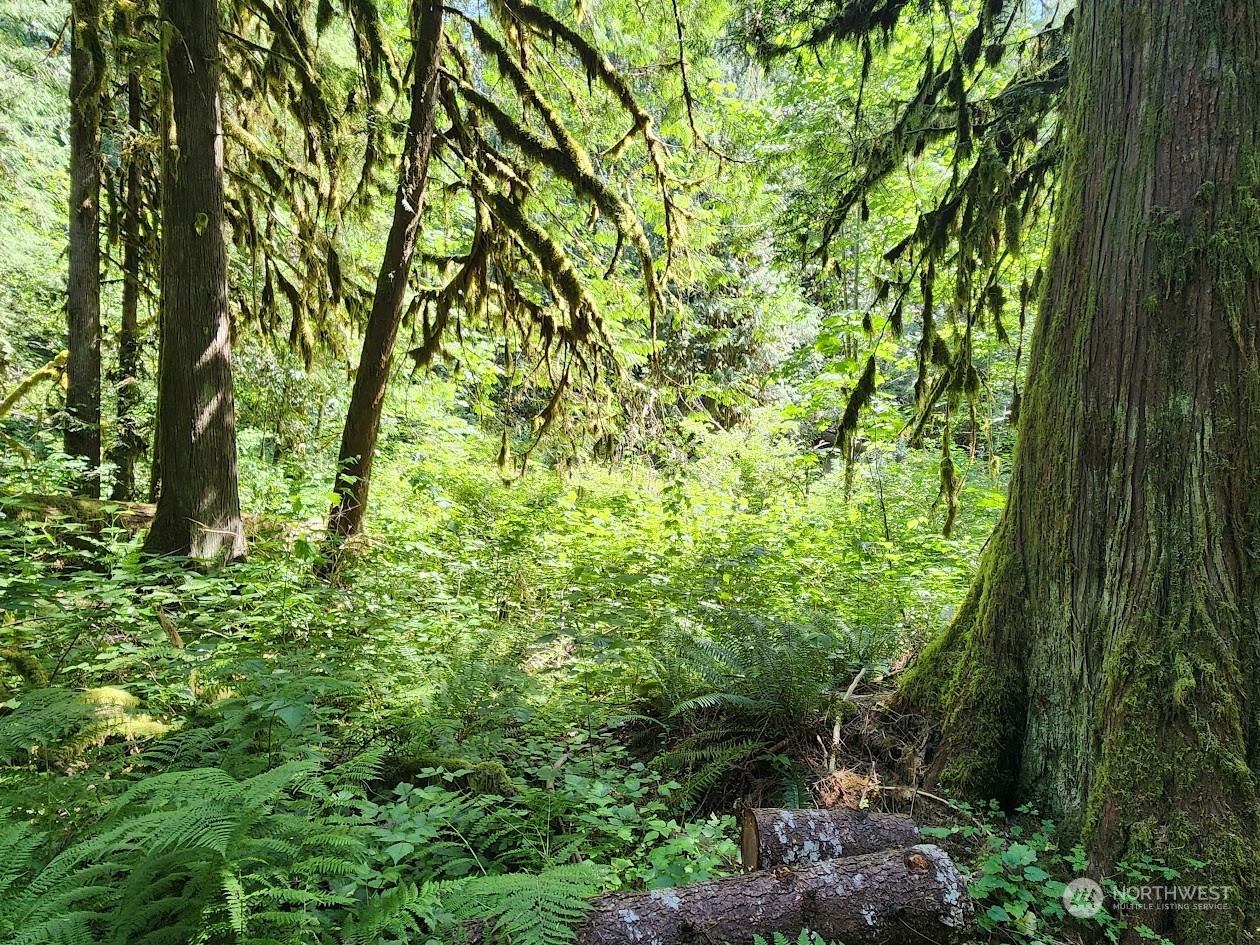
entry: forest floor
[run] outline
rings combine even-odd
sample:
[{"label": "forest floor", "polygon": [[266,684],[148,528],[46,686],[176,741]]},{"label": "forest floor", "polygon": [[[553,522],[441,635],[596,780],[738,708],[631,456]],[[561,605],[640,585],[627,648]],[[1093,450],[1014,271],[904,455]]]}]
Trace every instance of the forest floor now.
[{"label": "forest floor", "polygon": [[[0,845],[22,852],[8,872],[0,920],[51,930],[73,906],[102,920],[121,901],[146,904],[150,932],[187,920],[201,930],[236,923],[238,941],[323,941],[357,928],[369,942],[393,928],[443,941],[463,918],[501,914],[534,916],[520,943],[560,942],[584,898],[601,889],[660,888],[738,871],[736,813],[742,806],[845,806],[909,811],[975,875],[983,935],[1058,943],[1055,877],[1071,875],[1070,852],[1057,849],[1050,822],[911,790],[925,732],[885,709],[899,670],[959,601],[997,507],[998,486],[976,469],[958,532],[943,539],[930,497],[931,464],[870,455],[851,479],[802,466],[792,448],[771,438],[715,437],[672,477],[638,466],[538,472],[506,488],[490,465],[435,429],[423,458],[395,455],[378,478],[372,532],[330,581],[318,578],[325,491],[299,471],[246,456],[247,503],[257,512],[248,562],[212,572],[143,560],[135,506],[7,498],[0,507],[5,686],[0,714],[0,808],[9,812]],[[149,887],[157,868],[174,870],[173,887]]]}]

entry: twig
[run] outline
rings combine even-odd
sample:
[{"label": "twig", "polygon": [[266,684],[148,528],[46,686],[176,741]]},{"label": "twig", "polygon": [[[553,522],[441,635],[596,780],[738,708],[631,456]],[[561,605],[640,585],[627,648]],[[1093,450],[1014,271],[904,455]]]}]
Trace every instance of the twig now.
[{"label": "twig", "polygon": [[863,666],[850,684],[843,697],[843,701],[851,701],[855,690],[865,676],[867,667]]}]

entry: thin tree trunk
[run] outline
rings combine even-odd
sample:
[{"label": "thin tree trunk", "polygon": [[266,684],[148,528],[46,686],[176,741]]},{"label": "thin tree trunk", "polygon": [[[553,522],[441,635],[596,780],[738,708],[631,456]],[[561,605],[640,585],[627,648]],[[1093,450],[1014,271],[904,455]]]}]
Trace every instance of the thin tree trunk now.
[{"label": "thin tree trunk", "polygon": [[[110,454],[116,467],[111,499],[125,501],[135,497],[135,469],[142,447],[135,411],[138,403],[139,359],[138,308],[140,283],[142,185],[139,155],[133,154],[128,159],[125,200],[122,223],[123,259],[123,282],[120,328],[118,338],[118,377],[116,389],[117,409],[115,444]],[[141,132],[142,106],[139,68],[133,67],[129,72],[127,85],[128,123],[133,135]],[[132,27],[131,18],[119,15],[120,24],[129,34]]]},{"label": "thin tree trunk", "polygon": [[438,0],[418,0],[419,12],[413,13],[414,79],[401,176],[396,195],[393,219],[378,277],[342,438],[334,489],[338,499],[332,510],[328,528],[331,536],[348,537],[362,530],[383,405],[395,342],[404,310],[405,295],[420,223],[433,141],[438,76],[443,44],[443,6]]},{"label": "thin tree trunk", "polygon": [[161,11],[164,66],[160,344],[158,390],[160,486],[155,517],[144,547],[150,553],[187,555],[199,559],[232,559],[244,557],[245,543],[239,507],[235,424],[224,234],[223,151],[219,91],[219,33],[217,0],[162,0]]},{"label": "thin tree trunk", "polygon": [[71,6],[70,151],[69,266],[67,294],[68,359],[64,449],[68,455],[81,459],[86,467],[76,487],[81,494],[96,498],[100,493],[101,433],[101,351],[99,226],[101,97],[105,66],[101,38],[101,13],[99,0],[74,0]]},{"label": "thin tree trunk", "polygon": [[1160,911],[1135,917],[1180,942],[1239,942],[1260,916],[1260,834],[1255,775],[1260,752],[1260,555],[1260,126],[1260,5],[1253,0],[1095,0],[1078,5],[1064,143],[1067,154],[1049,279],[1034,337],[1009,500],[967,601],[948,631],[926,651],[904,685],[903,698],[940,721],[942,742],[929,774],[962,794],[1034,803],[1085,842],[1095,875],[1149,852],[1186,873],[1184,882],[1233,887],[1227,908]]}]

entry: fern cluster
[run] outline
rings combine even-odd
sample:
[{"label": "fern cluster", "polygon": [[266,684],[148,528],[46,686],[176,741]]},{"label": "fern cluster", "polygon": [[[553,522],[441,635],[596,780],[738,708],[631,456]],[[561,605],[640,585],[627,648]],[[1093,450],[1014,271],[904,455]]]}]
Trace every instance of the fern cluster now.
[{"label": "fern cluster", "polygon": [[656,663],[661,695],[657,708],[665,726],[667,747],[654,762],[663,769],[679,773],[683,781],[682,800],[701,801],[712,791],[719,797],[734,784],[757,780],[754,774],[768,775],[772,798],[789,806],[810,806],[808,781],[796,760],[823,724],[833,721],[843,690],[859,667],[876,655],[862,649],[843,627],[819,614],[812,623],[766,620],[751,614],[731,613],[710,634],[680,633],[671,646],[660,651]]},{"label": "fern cluster", "polygon": [[[472,921],[490,923],[511,942],[527,945],[563,945],[583,913],[586,901],[607,884],[604,871],[589,864],[564,864],[538,874],[484,875],[424,882],[431,869],[407,875],[382,868],[382,862],[401,854],[397,828],[379,815],[399,812],[372,804],[362,788],[379,774],[379,751],[332,769],[315,760],[291,762],[239,781],[217,767],[172,772],[143,778],[119,796],[100,819],[58,852],[48,836],[6,810],[0,842],[8,854],[0,868],[0,940],[4,945],[191,942],[276,943],[408,941],[417,936],[456,941]],[[462,800],[464,818],[483,816],[490,805],[470,797]],[[425,812],[431,821],[453,823],[461,816],[438,806]],[[471,865],[484,869],[491,861],[474,858]],[[441,841],[426,853],[441,856]]]},{"label": "fern cluster", "polygon": [[[141,781],[121,796],[95,828],[28,874],[5,899],[2,913],[13,942],[153,942],[235,938],[244,941],[298,940],[297,929],[319,923],[316,908],[343,902],[330,880],[355,873],[363,842],[339,825],[307,820],[280,800],[315,775],[313,763],[292,763],[240,782],[215,768],[158,775]],[[300,886],[286,881],[301,876]]]},{"label": "fern cluster", "polygon": [[554,867],[536,875],[516,874],[480,877],[453,884],[445,884],[429,888],[440,895],[447,923],[460,924],[489,915],[494,939],[543,945],[565,945],[573,939],[573,929],[589,910],[589,900],[604,887],[605,877],[601,869],[588,862]]}]

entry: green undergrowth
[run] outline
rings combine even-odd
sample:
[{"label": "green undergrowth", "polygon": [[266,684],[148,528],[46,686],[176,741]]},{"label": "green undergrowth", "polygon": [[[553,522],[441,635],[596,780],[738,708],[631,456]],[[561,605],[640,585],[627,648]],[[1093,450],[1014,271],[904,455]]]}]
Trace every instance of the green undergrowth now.
[{"label": "green undergrowth", "polygon": [[330,583],[316,576],[327,495],[302,467],[245,457],[248,500],[262,510],[249,562],[211,573],[141,560],[138,539],[122,521],[79,522],[73,514],[29,515],[12,499],[0,503],[0,806],[5,812],[0,870],[0,941],[454,942],[468,919],[490,921],[513,943],[563,942],[592,894],[613,888],[655,888],[728,874],[738,869],[733,812],[739,799],[809,805],[817,739],[841,718],[844,691],[859,673],[875,679],[945,621],[959,598],[992,515],[994,484],[977,471],[961,526],[949,541],[940,537],[929,462],[873,452],[860,461],[847,495],[843,470],[825,475],[773,431],[706,436],[682,475],[664,476],[646,465],[543,469],[505,487],[484,457],[495,445],[451,417],[433,415],[418,426],[427,449],[388,455],[377,477],[372,535]]},{"label": "green undergrowth", "polygon": [[[1135,919],[1144,889],[1177,883],[1183,872],[1170,864],[1147,856],[1118,862],[1109,873],[1100,876],[1090,871],[1086,852],[1080,844],[1064,847],[1056,823],[1028,805],[1007,814],[996,801],[981,804],[953,803],[940,825],[922,827],[923,839],[946,846],[969,878],[968,889],[976,906],[976,942],[1006,941],[1030,945],[1061,945],[1084,942],[1117,943],[1138,940],[1158,945],[1175,944]],[[1077,891],[1077,882],[1087,879],[1094,883],[1100,899],[1091,898],[1090,889]],[[1190,872],[1204,865],[1196,861],[1179,863]]]}]

